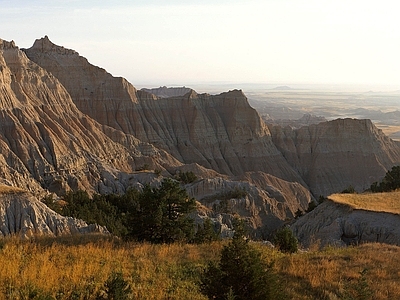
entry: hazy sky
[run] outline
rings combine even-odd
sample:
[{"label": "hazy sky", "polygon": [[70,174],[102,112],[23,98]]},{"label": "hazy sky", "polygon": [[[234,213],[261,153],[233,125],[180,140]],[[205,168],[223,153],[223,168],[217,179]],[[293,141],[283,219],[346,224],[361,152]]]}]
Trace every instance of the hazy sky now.
[{"label": "hazy sky", "polygon": [[319,0],[274,0],[220,1],[216,0],[160,1],[112,1],[56,0],[38,1],[0,0],[0,38],[15,41],[20,48],[29,48],[36,39],[47,35],[56,44],[76,50],[93,64],[101,66],[114,75],[125,77],[135,85],[188,85],[198,83],[223,82],[250,83],[337,83],[360,84],[388,84],[400,87],[400,22],[397,1]]}]

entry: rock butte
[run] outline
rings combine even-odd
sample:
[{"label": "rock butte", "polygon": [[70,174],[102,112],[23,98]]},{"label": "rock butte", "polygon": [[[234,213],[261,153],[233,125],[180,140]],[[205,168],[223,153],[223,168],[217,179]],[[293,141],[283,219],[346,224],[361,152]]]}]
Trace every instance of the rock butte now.
[{"label": "rock butte", "polygon": [[[217,95],[201,94],[184,88],[172,91],[162,89],[152,92],[173,97],[161,98],[148,91],[138,90],[124,78],[114,77],[103,69],[92,65],[75,51],[54,44],[46,37],[36,40],[32,48],[20,50],[14,42],[0,41],[0,183],[28,190],[39,197],[48,190],[60,195],[69,190],[84,189],[90,192],[121,193],[130,187],[140,187],[147,183],[158,184],[163,176],[170,176],[181,170],[195,172],[199,180],[186,187],[189,193],[202,202],[204,208],[198,218],[211,217],[222,225],[229,223],[234,212],[246,217],[256,237],[266,237],[273,230],[294,217],[298,210],[304,211],[315,197],[342,190],[351,184],[360,190],[384,176],[387,170],[400,161],[400,146],[389,139],[368,120],[337,120],[295,129],[272,126],[268,128],[239,89]],[[229,213],[216,213],[211,209],[218,194],[235,188],[245,188],[248,194],[240,199],[231,199]],[[162,177],[149,170],[160,170]],[[145,166],[148,172],[137,172]]]}]

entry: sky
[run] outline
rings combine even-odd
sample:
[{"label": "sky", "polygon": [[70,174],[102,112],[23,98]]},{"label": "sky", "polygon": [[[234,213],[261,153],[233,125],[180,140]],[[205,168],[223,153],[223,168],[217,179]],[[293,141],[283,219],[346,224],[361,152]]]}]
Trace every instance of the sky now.
[{"label": "sky", "polygon": [[400,90],[400,20],[398,16],[397,1],[315,0],[200,0],[95,1],[75,0],[0,0],[0,39],[13,40],[21,48],[30,48],[36,39],[46,36],[54,43],[77,51],[91,63],[105,69],[113,75],[125,77],[135,86],[185,85],[211,83],[328,84],[389,85]]}]

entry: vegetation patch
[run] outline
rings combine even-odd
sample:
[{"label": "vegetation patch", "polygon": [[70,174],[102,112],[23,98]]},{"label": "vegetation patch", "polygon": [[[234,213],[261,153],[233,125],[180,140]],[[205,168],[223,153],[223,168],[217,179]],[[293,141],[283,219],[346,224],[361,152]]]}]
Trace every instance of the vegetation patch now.
[{"label": "vegetation patch", "polygon": [[[211,282],[213,277],[204,276],[211,265],[228,274],[235,274],[229,280],[246,283],[255,274],[266,275],[260,286],[274,289],[278,295],[284,295],[286,299],[310,300],[319,299],[400,299],[400,247],[381,244],[366,244],[344,248],[329,248],[299,252],[291,254],[272,249],[260,243],[256,243],[242,239],[207,243],[198,245],[177,243],[167,244],[157,244],[126,242],[116,239],[85,236],[85,240],[77,237],[51,238],[39,238],[28,241],[22,241],[15,237],[2,239],[4,245],[0,250],[0,264],[2,268],[0,275],[0,299],[118,299],[136,299],[140,300],[171,299],[182,299],[205,300],[209,298],[201,291],[207,277]],[[239,292],[235,291],[231,283],[227,282],[221,290],[227,291],[226,299],[239,299]],[[240,279],[239,274],[246,274],[245,279]],[[242,268],[245,272],[236,272]],[[246,299],[258,299],[252,296]]]},{"label": "vegetation patch", "polygon": [[388,192],[386,193],[375,193],[353,194],[334,194],[329,196],[329,199],[337,203],[348,205],[355,209],[361,209],[370,211],[383,212],[393,213],[400,214],[400,192]]}]

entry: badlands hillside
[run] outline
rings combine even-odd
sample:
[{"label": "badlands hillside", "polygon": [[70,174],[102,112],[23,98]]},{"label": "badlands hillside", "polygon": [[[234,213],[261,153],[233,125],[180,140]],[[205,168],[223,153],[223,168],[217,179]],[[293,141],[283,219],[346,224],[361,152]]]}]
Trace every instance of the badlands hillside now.
[{"label": "badlands hillside", "polygon": [[292,228],[302,244],[307,247],[318,242],[321,246],[328,245],[356,245],[368,242],[386,243],[391,244],[400,245],[400,202],[400,192],[392,192],[388,193],[360,194],[336,194],[329,196],[327,200],[312,211],[306,215],[300,218],[293,224]]},{"label": "badlands hillside", "polygon": [[[293,129],[289,127],[267,126],[249,103],[242,91],[234,90],[215,95],[199,94],[192,90],[176,89],[171,97],[158,96],[148,91],[138,90],[124,78],[114,77],[103,69],[92,65],[75,51],[53,44],[47,36],[35,41],[30,49],[19,49],[14,42],[0,41],[0,183],[25,189],[40,197],[49,191],[61,196],[67,191],[81,189],[94,193],[123,193],[130,187],[141,187],[147,183],[158,185],[162,177],[169,177],[181,171],[193,171],[199,179],[184,188],[204,206],[197,218],[209,216],[220,223],[229,226],[232,214],[239,214],[247,219],[257,237],[264,237],[289,220],[293,219],[298,211],[304,212],[316,197],[340,191],[351,185],[361,192],[373,182],[380,180],[393,165],[400,164],[400,147],[381,132],[368,120],[344,119]],[[229,200],[228,210],[220,212],[212,209],[221,202],[221,195],[237,189],[246,191],[246,196]]]}]

